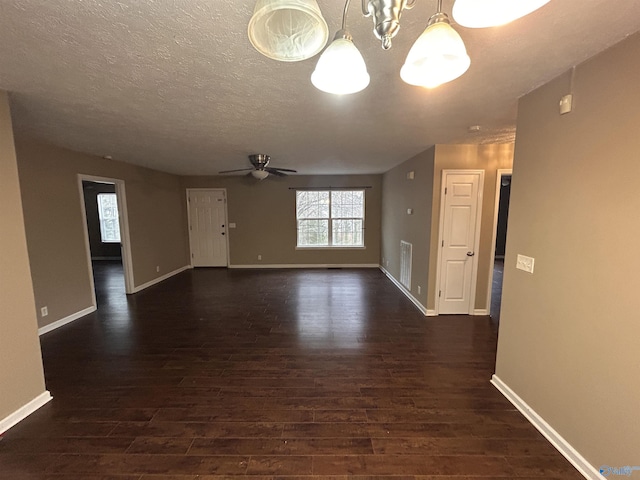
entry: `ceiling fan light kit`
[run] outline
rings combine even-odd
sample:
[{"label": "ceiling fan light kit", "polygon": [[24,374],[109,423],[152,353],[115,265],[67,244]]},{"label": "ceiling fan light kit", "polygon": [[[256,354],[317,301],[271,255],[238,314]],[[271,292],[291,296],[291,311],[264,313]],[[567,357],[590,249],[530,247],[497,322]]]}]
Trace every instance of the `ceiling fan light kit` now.
[{"label": "ceiling fan light kit", "polygon": [[243,172],[250,172],[247,174],[259,180],[262,180],[266,178],[271,174],[282,177],[286,176],[290,173],[296,173],[296,170],[269,166],[271,158],[269,155],[263,154],[253,154],[248,156],[249,160],[254,167],[240,169],[228,170],[217,172],[220,174]]},{"label": "ceiling fan light kit", "polygon": [[[315,0],[258,0],[252,17],[249,23],[249,37],[252,44],[259,52],[272,59],[283,61],[297,61],[309,58],[323,49],[328,37],[328,27]],[[399,75],[408,84],[429,88],[433,88],[458,78],[468,70],[470,63],[463,40],[451,25],[448,16],[442,12],[442,0],[437,0],[437,11],[429,20],[426,29],[413,45]],[[320,90],[334,94],[351,94],[362,90],[368,86],[370,79],[364,60],[346,29],[346,19],[350,0],[346,0],[343,12],[342,26],[329,46],[322,54],[311,77],[312,84]],[[551,0],[454,0],[453,17],[460,25],[475,28],[481,28],[501,25],[526,15],[543,6]],[[381,42],[383,50],[391,48],[392,38],[398,33],[402,11],[413,8],[418,0],[362,0],[362,14],[373,18],[375,35]],[[323,38],[319,47],[317,43]]]},{"label": "ceiling fan light kit", "polygon": [[253,177],[259,180],[263,180],[269,176],[269,172],[265,170],[252,170],[250,173]]}]

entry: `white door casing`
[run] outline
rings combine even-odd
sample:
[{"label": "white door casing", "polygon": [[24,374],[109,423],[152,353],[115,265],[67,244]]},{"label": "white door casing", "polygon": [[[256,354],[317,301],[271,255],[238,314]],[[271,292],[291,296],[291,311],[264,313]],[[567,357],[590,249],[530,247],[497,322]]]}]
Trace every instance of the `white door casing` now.
[{"label": "white door casing", "polygon": [[191,256],[191,264],[195,267],[213,267],[228,266],[228,250],[226,204],[226,192],[222,189],[188,189],[187,193],[189,217],[189,232]]},{"label": "white door casing", "polygon": [[438,276],[438,290],[436,296],[437,314],[473,314],[474,309],[481,213],[484,170],[443,170],[441,201]]},{"label": "white door casing", "polygon": [[489,260],[489,270],[487,294],[486,311],[490,313],[493,289],[493,279],[497,231],[498,217],[500,201],[502,177],[506,175],[512,175],[512,169],[497,169],[494,204],[494,214],[492,232],[492,239]]},{"label": "white door casing", "polygon": [[126,294],[131,294],[135,293],[134,279],[133,274],[133,260],[130,237],[125,182],[121,179],[102,177],[92,175],[78,174],[77,178],[80,195],[84,237],[93,307],[97,307],[91,255],[88,228],[86,220],[86,208],[82,181],[89,181],[99,183],[103,183],[114,184],[118,206],[121,241],[122,260]]}]

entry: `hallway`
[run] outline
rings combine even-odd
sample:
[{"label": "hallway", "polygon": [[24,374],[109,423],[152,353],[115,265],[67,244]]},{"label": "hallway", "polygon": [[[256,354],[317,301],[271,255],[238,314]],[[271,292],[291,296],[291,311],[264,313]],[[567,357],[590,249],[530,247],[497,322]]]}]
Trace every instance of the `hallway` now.
[{"label": "hallway", "polygon": [[475,480],[484,478],[573,480],[583,478],[489,383],[495,363],[497,325],[487,317],[460,316],[424,318],[379,270],[259,270],[194,269],[132,296],[119,295],[117,283],[107,269],[96,275],[99,311],[41,337],[47,386],[55,399],[8,432],[0,442],[0,479],[203,480],[249,477],[262,480],[316,478]]}]

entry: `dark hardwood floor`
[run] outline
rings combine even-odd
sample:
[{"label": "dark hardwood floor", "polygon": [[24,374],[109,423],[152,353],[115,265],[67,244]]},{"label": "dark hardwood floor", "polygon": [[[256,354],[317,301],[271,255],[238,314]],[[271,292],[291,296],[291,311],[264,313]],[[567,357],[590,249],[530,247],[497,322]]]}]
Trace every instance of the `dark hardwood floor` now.
[{"label": "dark hardwood floor", "polygon": [[219,269],[196,269],[179,275],[128,298],[109,272],[97,272],[99,311],[41,337],[47,387],[55,399],[6,433],[0,443],[0,479],[211,480],[242,476],[265,480],[277,478],[471,480],[496,478],[569,480],[583,478],[489,383],[494,367],[497,325],[487,317],[447,316],[426,319],[378,270],[247,271]]}]

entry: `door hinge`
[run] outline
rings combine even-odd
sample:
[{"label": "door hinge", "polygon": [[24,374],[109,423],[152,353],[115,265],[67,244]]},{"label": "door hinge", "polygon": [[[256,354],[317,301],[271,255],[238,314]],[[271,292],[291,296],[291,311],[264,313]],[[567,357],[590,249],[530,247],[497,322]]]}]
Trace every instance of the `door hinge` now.
[{"label": "door hinge", "polygon": [[194,258],[194,253],[191,254],[192,258]]},{"label": "door hinge", "polygon": [[442,242],[441,246],[444,247],[444,240],[442,240]]},{"label": "door hinge", "polygon": [[440,298],[441,296],[442,291],[440,289],[438,297]]},{"label": "door hinge", "polygon": [[445,195],[447,195],[448,188],[446,186],[445,189]]}]

